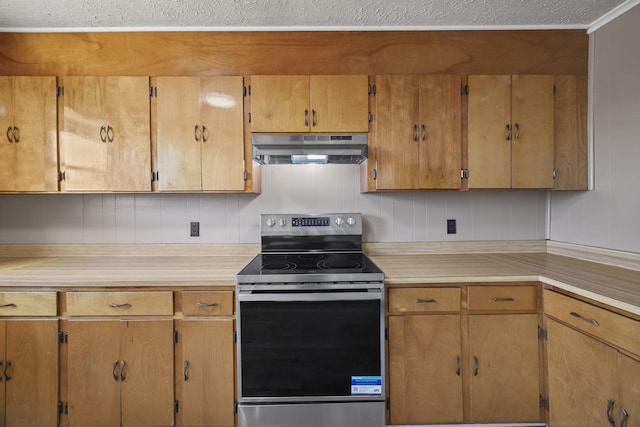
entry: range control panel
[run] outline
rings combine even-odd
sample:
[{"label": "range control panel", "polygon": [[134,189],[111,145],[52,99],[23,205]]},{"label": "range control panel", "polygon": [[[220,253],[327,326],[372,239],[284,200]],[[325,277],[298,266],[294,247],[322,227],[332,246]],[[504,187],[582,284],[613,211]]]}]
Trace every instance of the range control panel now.
[{"label": "range control panel", "polygon": [[358,213],[344,213],[342,214],[261,214],[261,236],[288,235],[324,235],[341,234],[362,235],[362,215]]}]

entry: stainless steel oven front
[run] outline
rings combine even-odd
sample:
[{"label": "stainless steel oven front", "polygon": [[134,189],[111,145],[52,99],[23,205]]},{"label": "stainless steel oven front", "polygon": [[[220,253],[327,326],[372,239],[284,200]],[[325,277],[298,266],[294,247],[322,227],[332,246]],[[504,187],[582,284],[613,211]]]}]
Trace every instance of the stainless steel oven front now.
[{"label": "stainless steel oven front", "polygon": [[267,289],[238,290],[238,426],[243,427],[380,427],[385,426],[384,318],[383,284],[377,283],[335,283],[274,286],[270,284]]}]

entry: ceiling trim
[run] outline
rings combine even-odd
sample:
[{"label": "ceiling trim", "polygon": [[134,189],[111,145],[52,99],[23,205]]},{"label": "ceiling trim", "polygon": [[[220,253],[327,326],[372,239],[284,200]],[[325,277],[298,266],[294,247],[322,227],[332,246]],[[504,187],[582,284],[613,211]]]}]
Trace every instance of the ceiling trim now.
[{"label": "ceiling trim", "polygon": [[587,33],[590,34],[627,12],[631,9],[640,4],[640,0],[627,0],[610,11],[590,24],[587,29]]},{"label": "ceiling trim", "polygon": [[[352,31],[356,32],[383,31],[488,31],[531,30],[587,30],[589,25],[515,25],[493,26],[467,26],[320,26],[316,27],[286,26],[276,26],[272,27],[256,26],[224,27],[74,27],[70,28],[60,27],[26,28],[19,27],[7,28],[0,28],[0,33],[64,33],[93,32],[295,32]],[[639,0],[634,0],[637,4]]]}]

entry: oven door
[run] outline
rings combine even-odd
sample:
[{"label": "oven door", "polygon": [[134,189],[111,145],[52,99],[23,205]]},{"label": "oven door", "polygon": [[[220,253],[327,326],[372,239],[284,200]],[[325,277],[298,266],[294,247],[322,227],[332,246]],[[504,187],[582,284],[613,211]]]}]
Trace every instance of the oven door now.
[{"label": "oven door", "polygon": [[370,289],[339,291],[334,289],[326,291],[292,291],[238,293],[238,383],[239,403],[281,402],[364,401],[375,401],[384,400],[385,393],[384,374],[384,326],[382,289]]}]

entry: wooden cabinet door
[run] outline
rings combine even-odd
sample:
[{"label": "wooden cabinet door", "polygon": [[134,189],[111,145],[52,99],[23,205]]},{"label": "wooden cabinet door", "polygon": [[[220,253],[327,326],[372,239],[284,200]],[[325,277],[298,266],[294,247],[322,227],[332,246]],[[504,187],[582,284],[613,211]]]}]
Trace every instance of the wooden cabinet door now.
[{"label": "wooden cabinet door", "polygon": [[557,322],[547,319],[548,340],[547,345],[548,388],[549,398],[549,426],[554,427],[610,427],[607,414],[608,400],[615,400],[618,393],[617,368],[617,352],[612,348]]},{"label": "wooden cabinet door", "polygon": [[233,319],[182,320],[182,338],[181,342],[183,359],[182,364],[184,370],[179,380],[183,382],[182,388],[181,411],[184,426],[197,427],[234,427],[234,359],[233,336]]},{"label": "wooden cabinet door", "polygon": [[14,103],[12,77],[0,76],[0,191],[13,191],[15,187],[15,146],[13,142],[14,112],[13,113]]},{"label": "wooden cabinet door", "polygon": [[107,101],[105,105],[105,120],[108,128],[113,129],[108,133],[107,152],[107,187],[109,191],[150,191],[151,187],[150,174],[151,170],[149,82],[148,77],[104,77],[107,94]]},{"label": "wooden cabinet door", "polygon": [[553,88],[554,80],[553,76],[533,75],[513,75],[512,80],[512,159],[511,163],[512,175],[512,188],[553,188],[554,120],[554,101]]},{"label": "wooden cabinet door", "polygon": [[69,409],[68,418],[70,427],[84,427],[88,426],[103,427],[121,427],[120,390],[120,361],[122,333],[122,321],[117,320],[72,320],[68,322],[69,336],[67,373],[68,387],[68,401]]},{"label": "wooden cabinet door", "polygon": [[461,356],[460,315],[406,315],[406,316],[389,316],[389,351],[390,415],[392,424],[420,424],[461,423],[463,419],[462,384],[460,360]]},{"label": "wooden cabinet door", "polygon": [[538,322],[536,314],[514,314],[512,315],[472,315],[469,319],[470,359],[468,364],[470,376],[471,422],[479,423],[540,422],[539,399],[539,381]]},{"label": "wooden cabinet door", "polygon": [[98,77],[64,77],[64,85],[63,108],[61,126],[59,133],[60,153],[64,165],[65,177],[63,187],[65,191],[108,191],[107,168],[108,145],[106,139],[106,131],[107,121],[105,116],[104,107],[106,100],[106,87],[104,78]]},{"label": "wooden cabinet door", "polygon": [[377,169],[376,188],[382,190],[405,189],[417,189],[419,185],[420,151],[418,122],[419,100],[419,76],[392,76],[376,76],[376,106],[377,116],[376,123],[377,153],[376,157]]},{"label": "wooden cabinet door", "polygon": [[6,396],[5,422],[7,426],[36,427],[54,427],[58,425],[58,346],[57,342],[58,326],[58,320],[6,320],[6,349],[5,362],[6,372],[4,385]]},{"label": "wooden cabinet door", "polygon": [[311,124],[311,114],[309,102],[309,76],[276,76],[258,75],[251,77],[251,128],[253,132],[308,132]]},{"label": "wooden cabinet door", "polygon": [[468,102],[468,155],[469,175],[468,182],[469,188],[482,189],[504,189],[511,188],[511,139],[514,133],[506,128],[511,128],[511,75],[473,75],[468,78],[469,91]]},{"label": "wooden cabinet door", "polygon": [[310,76],[311,132],[331,132],[340,133],[361,132],[365,133],[369,131],[368,112],[368,75],[335,75],[333,76]]},{"label": "wooden cabinet door", "polygon": [[461,167],[461,112],[460,75],[431,75],[420,77],[419,102],[419,143],[420,178],[419,186],[423,189],[460,189],[461,185],[460,173]]},{"label": "wooden cabinet door", "polygon": [[202,148],[202,190],[209,191],[228,191],[233,190],[240,191],[244,190],[244,139],[243,96],[243,77],[225,77],[210,77],[201,79],[200,88],[200,122],[203,127]]},{"label": "wooden cabinet door", "polygon": [[160,191],[200,191],[202,187],[201,152],[202,146],[201,140],[200,105],[200,77],[157,77],[158,94],[157,99],[157,134],[159,179],[158,184]]},{"label": "wooden cabinet door", "polygon": [[616,402],[616,417],[620,423],[620,427],[640,427],[640,361],[624,355],[618,352],[618,374],[620,385],[620,394],[619,402]]},{"label": "wooden cabinet door", "polygon": [[554,76],[555,87],[554,106],[554,159],[555,167],[554,190],[587,190],[588,184],[588,167],[587,163],[588,155],[587,133],[588,81],[587,76]]},{"label": "wooden cabinet door", "polygon": [[123,327],[121,360],[125,362],[121,384],[122,427],[145,427],[168,426],[174,425],[174,414],[173,335],[173,320],[123,320]]}]

